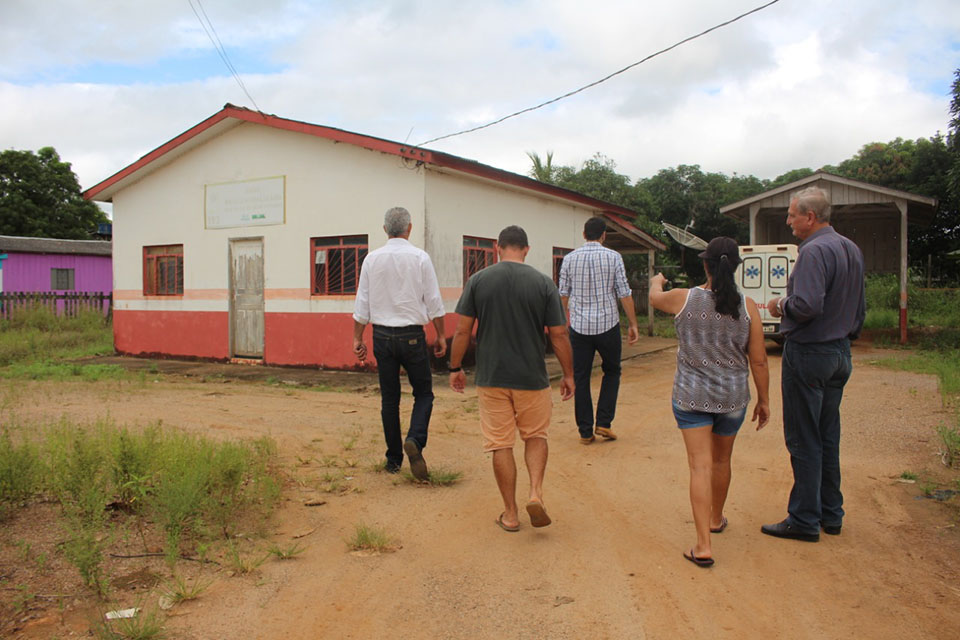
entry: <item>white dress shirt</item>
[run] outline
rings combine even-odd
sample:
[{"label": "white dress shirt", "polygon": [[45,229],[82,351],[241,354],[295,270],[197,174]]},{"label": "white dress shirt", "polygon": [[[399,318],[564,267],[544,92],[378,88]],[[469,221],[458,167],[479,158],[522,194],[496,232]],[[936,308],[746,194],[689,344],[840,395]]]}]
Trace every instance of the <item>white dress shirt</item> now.
[{"label": "white dress shirt", "polygon": [[445,316],[445,311],[435,271],[429,255],[403,238],[389,238],[385,246],[369,253],[363,262],[356,297],[353,318],[359,323],[395,327],[426,324],[435,318]]}]

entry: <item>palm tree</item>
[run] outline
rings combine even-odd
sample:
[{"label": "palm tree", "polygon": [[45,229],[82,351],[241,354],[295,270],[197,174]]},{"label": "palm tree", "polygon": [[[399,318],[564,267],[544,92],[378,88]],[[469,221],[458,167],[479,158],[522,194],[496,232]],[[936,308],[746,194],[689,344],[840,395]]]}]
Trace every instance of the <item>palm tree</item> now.
[{"label": "palm tree", "polygon": [[546,151],[545,161],[542,160],[538,153],[531,151],[526,152],[532,163],[531,170],[527,173],[530,177],[542,182],[554,184],[555,171],[552,163],[553,151]]}]

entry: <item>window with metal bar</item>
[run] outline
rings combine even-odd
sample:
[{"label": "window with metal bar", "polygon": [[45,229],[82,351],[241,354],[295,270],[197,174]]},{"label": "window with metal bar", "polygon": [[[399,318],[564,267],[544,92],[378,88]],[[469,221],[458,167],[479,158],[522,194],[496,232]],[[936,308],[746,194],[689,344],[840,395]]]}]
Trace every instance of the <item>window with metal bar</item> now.
[{"label": "window with metal bar", "polygon": [[368,235],[355,235],[349,236],[311,238],[311,257],[312,273],[311,290],[313,295],[331,295],[356,293],[362,264],[368,252]]},{"label": "window with metal bar", "polygon": [[67,291],[73,291],[75,288],[75,270],[72,268],[51,268],[51,290],[54,291],[62,290]]},{"label": "window with metal bar", "polygon": [[463,236],[463,284],[465,285],[470,276],[486,267],[497,263],[496,241],[492,239],[466,236]]},{"label": "window with metal bar", "polygon": [[559,287],[559,282],[560,272],[564,256],[572,252],[572,249],[559,247],[553,247],[553,280]]},{"label": "window with metal bar", "polygon": [[147,246],[143,247],[143,295],[183,295],[184,283],[184,275],[183,244],[173,245]]}]

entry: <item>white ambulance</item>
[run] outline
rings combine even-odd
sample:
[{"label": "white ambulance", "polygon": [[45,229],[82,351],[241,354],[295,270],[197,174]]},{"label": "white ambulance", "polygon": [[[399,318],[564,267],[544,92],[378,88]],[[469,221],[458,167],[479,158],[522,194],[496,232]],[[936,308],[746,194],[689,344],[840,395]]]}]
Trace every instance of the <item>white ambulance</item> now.
[{"label": "white ambulance", "polygon": [[742,261],[735,274],[735,279],[743,294],[756,302],[762,323],[764,334],[779,343],[783,341],[780,331],[780,319],[772,317],[766,309],[766,302],[772,298],[785,296],[787,283],[797,258],[798,245],[786,243],[775,245],[746,245],[739,248]]}]

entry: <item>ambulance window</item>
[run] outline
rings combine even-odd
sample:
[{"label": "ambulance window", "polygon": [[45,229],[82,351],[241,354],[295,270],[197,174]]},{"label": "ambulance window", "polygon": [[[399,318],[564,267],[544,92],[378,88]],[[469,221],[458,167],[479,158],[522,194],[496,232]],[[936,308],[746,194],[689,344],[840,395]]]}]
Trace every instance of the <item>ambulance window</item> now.
[{"label": "ambulance window", "polygon": [[742,278],[741,284],[744,289],[755,289],[761,287],[762,281],[762,259],[758,255],[753,257],[747,257],[743,260],[741,276]]},{"label": "ambulance window", "polygon": [[779,288],[786,287],[789,273],[789,264],[787,256],[771,256],[768,261],[768,266],[769,270],[768,281],[770,287]]}]

